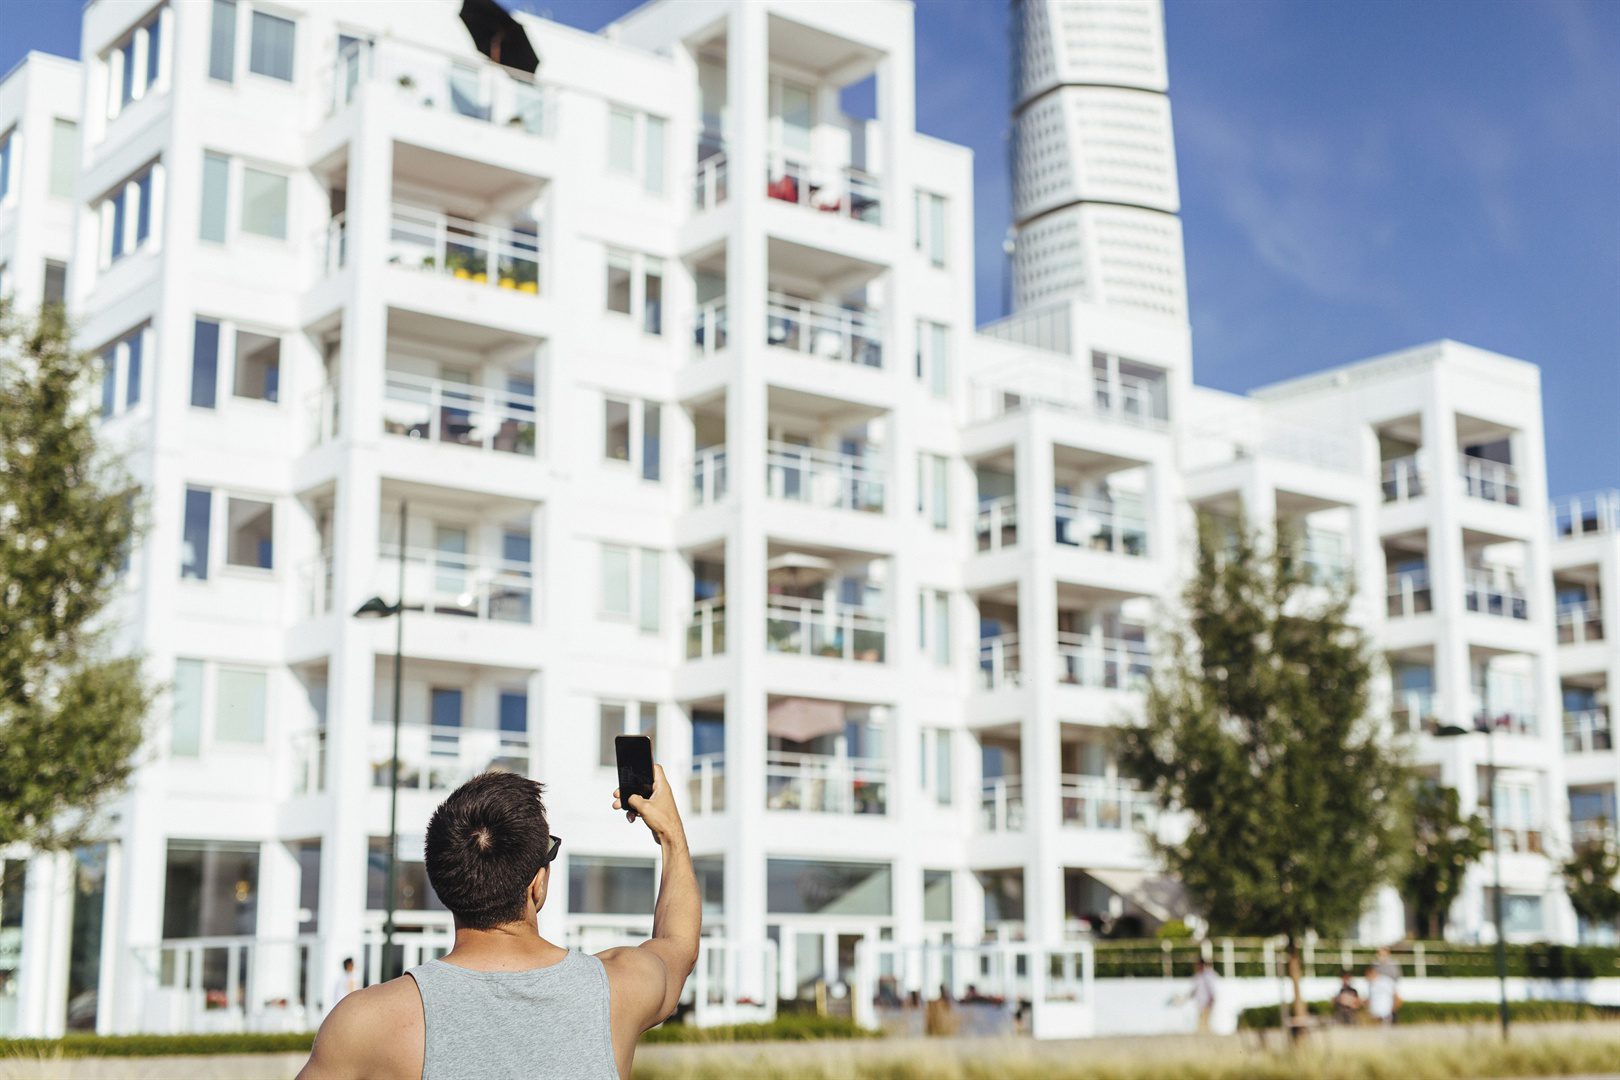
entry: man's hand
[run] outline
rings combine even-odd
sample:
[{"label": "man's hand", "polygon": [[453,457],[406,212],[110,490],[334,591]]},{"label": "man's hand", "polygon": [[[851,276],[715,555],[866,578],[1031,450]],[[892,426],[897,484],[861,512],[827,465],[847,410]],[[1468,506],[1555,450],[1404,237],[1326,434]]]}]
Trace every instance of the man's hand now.
[{"label": "man's hand", "polygon": [[684,828],[670,787],[661,766],[654,764],[653,794],[650,799],[633,793],[628,798],[626,807],[617,788],[614,792],[614,809],[626,809],[628,820],[633,821],[638,817],[644,820],[655,837],[661,844],[677,841],[684,843]]}]

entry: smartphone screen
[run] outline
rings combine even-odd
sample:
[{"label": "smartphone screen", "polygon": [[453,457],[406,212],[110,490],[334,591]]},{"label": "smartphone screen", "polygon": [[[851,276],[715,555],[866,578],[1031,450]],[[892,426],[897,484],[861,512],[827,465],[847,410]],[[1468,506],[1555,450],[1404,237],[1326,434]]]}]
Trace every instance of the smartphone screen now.
[{"label": "smartphone screen", "polygon": [[640,795],[649,799],[653,793],[654,776],[651,738],[644,735],[620,735],[615,738],[616,759],[621,800],[627,800],[630,795]]}]

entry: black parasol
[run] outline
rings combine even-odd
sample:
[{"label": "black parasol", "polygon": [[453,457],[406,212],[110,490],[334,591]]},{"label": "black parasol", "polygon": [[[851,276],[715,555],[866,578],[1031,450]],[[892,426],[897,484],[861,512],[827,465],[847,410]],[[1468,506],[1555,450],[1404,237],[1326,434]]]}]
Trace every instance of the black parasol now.
[{"label": "black parasol", "polygon": [[463,0],[460,17],[480,52],[502,65],[532,74],[539,67],[539,59],[521,26],[496,0]]}]

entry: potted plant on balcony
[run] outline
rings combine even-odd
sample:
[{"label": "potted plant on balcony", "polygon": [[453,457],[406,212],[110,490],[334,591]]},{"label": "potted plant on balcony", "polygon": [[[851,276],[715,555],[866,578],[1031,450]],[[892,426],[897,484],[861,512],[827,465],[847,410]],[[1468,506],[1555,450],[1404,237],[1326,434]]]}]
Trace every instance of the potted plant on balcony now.
[{"label": "potted plant on balcony", "polygon": [[470,280],[472,276],[471,268],[472,262],[470,255],[465,251],[452,248],[446,251],[445,263],[447,268],[456,279],[463,280]]}]

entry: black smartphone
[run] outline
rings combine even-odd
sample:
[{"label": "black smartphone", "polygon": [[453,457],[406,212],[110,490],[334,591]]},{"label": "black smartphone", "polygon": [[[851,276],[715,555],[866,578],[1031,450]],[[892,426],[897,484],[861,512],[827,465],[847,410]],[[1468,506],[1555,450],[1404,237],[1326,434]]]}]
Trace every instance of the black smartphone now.
[{"label": "black smartphone", "polygon": [[619,735],[614,738],[621,806],[629,810],[628,798],[633,794],[648,798],[653,795],[654,773],[651,739],[645,735]]}]

